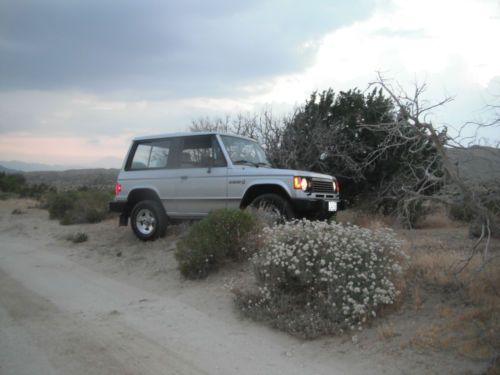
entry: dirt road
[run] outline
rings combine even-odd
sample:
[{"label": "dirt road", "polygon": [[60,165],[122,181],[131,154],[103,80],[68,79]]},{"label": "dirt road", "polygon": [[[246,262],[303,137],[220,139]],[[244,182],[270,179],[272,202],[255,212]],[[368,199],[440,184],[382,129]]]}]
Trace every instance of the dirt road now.
[{"label": "dirt road", "polygon": [[20,374],[245,374],[338,374],[366,372],[350,363],[333,357],[326,361],[317,362],[314,357],[295,356],[290,350],[290,338],[234,320],[228,322],[209,315],[177,299],[140,289],[84,267],[63,255],[72,251],[62,247],[45,233],[31,233],[30,224],[13,229],[10,220],[3,220],[0,248],[0,371],[1,375]]}]

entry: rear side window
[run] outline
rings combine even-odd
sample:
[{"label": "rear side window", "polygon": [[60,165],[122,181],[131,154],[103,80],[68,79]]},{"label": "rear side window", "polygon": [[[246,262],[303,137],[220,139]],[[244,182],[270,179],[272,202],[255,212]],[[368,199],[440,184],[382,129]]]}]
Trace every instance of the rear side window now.
[{"label": "rear side window", "polygon": [[184,138],[182,148],[180,154],[179,168],[192,168],[215,167],[226,166],[226,162],[216,139],[212,136],[208,135],[209,136],[190,136]]},{"label": "rear side window", "polygon": [[169,168],[171,163],[171,158],[173,146],[173,140],[159,140],[145,143],[140,143],[136,146],[135,151],[130,163],[129,168],[130,170],[153,169]]}]

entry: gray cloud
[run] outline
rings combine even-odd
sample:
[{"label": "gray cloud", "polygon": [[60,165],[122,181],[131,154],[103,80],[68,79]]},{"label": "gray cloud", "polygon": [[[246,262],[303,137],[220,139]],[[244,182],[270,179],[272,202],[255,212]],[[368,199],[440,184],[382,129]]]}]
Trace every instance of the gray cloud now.
[{"label": "gray cloud", "polygon": [[301,49],[300,45],[311,39],[318,38],[325,32],[368,15],[372,10],[375,2],[359,0],[349,2],[325,0],[309,2],[297,2],[290,0],[267,1],[263,0],[247,1],[215,0],[159,1],[145,0],[140,2],[131,0],[107,1],[20,0],[16,1],[0,0],[0,90],[58,90],[71,89],[102,93],[122,90],[161,91],[163,95],[181,96],[200,95],[222,95],[242,84],[300,70],[306,66],[314,55],[314,50]]}]

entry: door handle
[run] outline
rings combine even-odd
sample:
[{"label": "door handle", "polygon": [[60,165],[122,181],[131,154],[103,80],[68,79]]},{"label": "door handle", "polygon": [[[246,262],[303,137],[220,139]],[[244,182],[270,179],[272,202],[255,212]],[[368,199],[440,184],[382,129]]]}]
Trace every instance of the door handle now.
[{"label": "door handle", "polygon": [[181,176],[181,180],[187,180],[188,176]]}]

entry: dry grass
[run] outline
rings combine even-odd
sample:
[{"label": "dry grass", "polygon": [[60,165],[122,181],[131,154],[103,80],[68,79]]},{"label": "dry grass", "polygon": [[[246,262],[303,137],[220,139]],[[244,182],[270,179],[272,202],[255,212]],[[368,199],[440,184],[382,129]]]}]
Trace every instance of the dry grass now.
[{"label": "dry grass", "polygon": [[445,318],[438,319],[439,317],[429,324],[418,328],[414,336],[409,343],[412,348],[423,351],[428,350],[454,350],[465,357],[478,360],[487,360],[493,358],[499,350],[492,345],[492,337],[484,333],[493,328],[488,318],[483,318],[477,319],[472,317],[481,317],[484,313],[478,308],[473,308],[461,314],[458,310],[453,310],[451,315]]},{"label": "dry grass", "polygon": [[445,254],[439,253],[421,253],[416,255],[412,254],[412,259],[409,271],[409,278],[417,278],[427,286],[434,286],[444,288],[452,288],[456,286],[456,280],[453,271],[453,267],[462,259],[458,254],[454,253]]},{"label": "dry grass", "polygon": [[493,310],[498,310],[500,307],[500,262],[497,257],[497,260],[492,262],[481,271],[478,273],[467,267],[464,277],[466,284],[467,298],[474,304],[483,306]]},{"label": "dry grass", "polygon": [[422,307],[424,300],[422,296],[421,287],[418,285],[414,285],[410,293],[411,293],[411,302],[412,308],[416,311],[420,310]]},{"label": "dry grass", "polygon": [[[396,217],[386,216],[379,214],[374,214],[356,209],[347,209],[349,210],[340,211],[337,215],[337,220],[342,223],[348,223],[374,230],[386,227],[398,227],[398,222]],[[466,225],[465,223],[451,219],[444,207],[436,209],[436,211],[419,220],[415,225],[415,229],[432,229],[457,228]]]},{"label": "dry grass", "polygon": [[377,328],[378,338],[381,340],[389,340],[395,337],[400,335],[396,330],[393,324],[389,323],[390,324],[384,324]]},{"label": "dry grass", "polygon": [[[409,249],[411,256],[411,265],[407,274],[410,293],[407,297],[407,303],[415,309],[420,309],[425,302],[422,298],[422,294],[438,296],[441,304],[431,307],[431,316],[428,323],[418,328],[408,345],[418,350],[453,350],[465,357],[477,360],[493,360],[500,352],[500,258],[494,259],[485,266],[479,257],[474,258],[462,272],[456,272],[466,255],[463,251],[457,251],[458,245],[452,241],[443,244],[442,238],[433,238],[427,233],[426,239],[421,238],[413,242],[413,247]],[[498,254],[499,244],[494,242],[492,250],[494,254]],[[496,371],[493,366],[490,371]]]},{"label": "dry grass", "polygon": [[454,310],[448,305],[440,305],[437,310],[437,313],[440,318],[446,319],[450,319],[454,314]]},{"label": "dry grass", "polygon": [[416,332],[415,337],[410,340],[410,346],[415,349],[423,351],[428,350],[438,350],[449,349],[453,338],[449,333],[444,330],[442,326],[432,323],[427,326],[418,328]]},{"label": "dry grass", "polygon": [[433,213],[427,215],[422,219],[418,221],[415,227],[419,229],[433,229],[452,228],[456,228],[464,225],[464,223],[452,220],[449,216],[444,208],[442,208]]},{"label": "dry grass", "polygon": [[377,214],[371,214],[360,210],[350,209],[349,210],[341,211],[337,214],[337,221],[341,223],[347,224],[347,223],[373,230],[394,226],[396,219],[391,217]]}]

